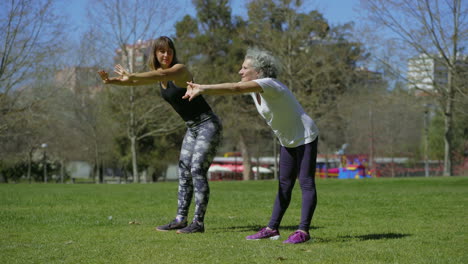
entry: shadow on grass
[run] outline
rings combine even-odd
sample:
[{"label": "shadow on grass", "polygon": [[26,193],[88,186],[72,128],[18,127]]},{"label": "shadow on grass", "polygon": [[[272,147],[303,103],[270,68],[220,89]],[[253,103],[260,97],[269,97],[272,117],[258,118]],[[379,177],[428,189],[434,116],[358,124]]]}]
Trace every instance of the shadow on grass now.
[{"label": "shadow on grass", "polygon": [[390,233],[384,233],[380,234],[372,234],[353,236],[344,236],[339,238],[342,238],[347,239],[356,240],[356,239],[361,241],[372,240],[392,239],[398,239],[410,236],[410,234]]},{"label": "shadow on grass", "polygon": [[[351,236],[341,236],[334,238],[325,238],[315,237],[312,233],[312,238],[315,242],[322,243],[350,242],[357,241],[379,240],[392,239],[399,239],[411,236],[411,234],[395,233],[374,233],[372,234],[359,235]],[[214,228],[210,230],[217,233],[232,232],[256,232],[266,226],[262,225],[248,225],[246,226],[234,226],[219,228]],[[285,233],[294,232],[299,227],[295,226],[280,226],[280,232]],[[315,230],[323,228],[318,226],[312,226],[310,230]]]},{"label": "shadow on grass", "polygon": [[[266,226],[264,225],[250,225],[248,226],[235,226],[219,228],[215,228],[211,229],[217,232],[256,232]],[[292,232],[296,230],[297,230],[298,226],[281,226],[280,229],[280,233],[281,231],[288,232]],[[313,226],[309,229],[314,230],[321,228],[322,227]]]},{"label": "shadow on grass", "polygon": [[374,240],[395,239],[399,239],[411,236],[411,234],[391,233],[382,233],[380,234],[368,234],[364,235],[348,236],[341,236],[335,239],[319,238],[315,238],[313,239],[317,242],[321,242],[325,243],[330,242],[341,242],[362,241]]}]

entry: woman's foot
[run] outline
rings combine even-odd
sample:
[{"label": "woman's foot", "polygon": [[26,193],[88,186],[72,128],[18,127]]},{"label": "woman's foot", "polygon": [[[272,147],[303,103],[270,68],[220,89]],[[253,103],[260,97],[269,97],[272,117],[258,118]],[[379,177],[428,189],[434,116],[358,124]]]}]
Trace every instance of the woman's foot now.
[{"label": "woman's foot", "polygon": [[204,230],[204,225],[202,222],[194,221],[191,224],[184,228],[177,230],[177,233],[180,234],[198,233],[204,233],[205,229]]},{"label": "woman's foot", "polygon": [[258,232],[256,234],[247,236],[246,239],[249,240],[255,240],[264,239],[268,238],[272,240],[277,240],[280,236],[280,234],[278,230],[274,230],[269,228],[270,227],[267,227],[263,228]]},{"label": "woman's foot", "polygon": [[289,236],[287,240],[283,241],[283,243],[290,244],[295,244],[307,242],[309,239],[310,241],[310,235],[306,231],[300,230],[298,230]]},{"label": "woman's foot", "polygon": [[176,218],[168,224],[156,227],[156,230],[159,231],[165,231],[176,230],[184,228],[187,226],[187,222],[185,219],[181,220],[177,218]]}]

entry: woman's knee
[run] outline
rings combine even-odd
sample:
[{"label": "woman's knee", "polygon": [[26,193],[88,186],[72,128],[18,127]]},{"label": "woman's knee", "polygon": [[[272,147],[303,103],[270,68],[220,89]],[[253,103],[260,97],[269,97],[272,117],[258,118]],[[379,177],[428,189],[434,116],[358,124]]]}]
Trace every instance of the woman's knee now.
[{"label": "woman's knee", "polygon": [[302,191],[315,191],[316,187],[315,183],[315,179],[311,177],[304,177],[299,179],[299,183]]}]

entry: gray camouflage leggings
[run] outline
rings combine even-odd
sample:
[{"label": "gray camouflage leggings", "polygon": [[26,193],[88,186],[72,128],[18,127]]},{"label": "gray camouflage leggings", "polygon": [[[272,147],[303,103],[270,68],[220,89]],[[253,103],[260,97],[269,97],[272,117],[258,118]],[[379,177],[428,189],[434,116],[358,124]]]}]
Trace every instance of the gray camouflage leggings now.
[{"label": "gray camouflage leggings", "polygon": [[216,154],[217,148],[221,141],[222,135],[222,124],[218,117],[213,112],[202,114],[197,120],[185,122],[188,128],[183,141],[180,156],[178,168],[179,179],[178,200],[178,207],[177,214],[187,217],[193,194],[195,193],[195,210],[193,220],[203,222],[209,199],[210,191],[207,176],[208,170]]}]

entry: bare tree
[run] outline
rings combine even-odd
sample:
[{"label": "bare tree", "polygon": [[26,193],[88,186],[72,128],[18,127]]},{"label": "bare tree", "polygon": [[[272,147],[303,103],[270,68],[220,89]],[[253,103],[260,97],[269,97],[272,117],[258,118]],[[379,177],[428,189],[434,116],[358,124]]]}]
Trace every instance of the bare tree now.
[{"label": "bare tree", "polygon": [[[137,69],[136,57],[133,53],[137,50],[132,46],[154,38],[164,32],[161,30],[175,12],[167,13],[167,10],[177,10],[170,1],[138,0],[127,1],[121,0],[97,0],[92,3],[89,10],[89,15],[92,31],[100,37],[96,45],[109,56],[115,56],[115,49],[118,48],[122,53],[120,60],[131,72],[144,69],[144,68]],[[136,90],[146,89],[132,86],[124,89],[128,92],[126,97],[120,104],[116,109],[120,109],[121,116],[126,119],[121,121],[126,126],[127,136],[131,144],[133,178],[135,182],[139,182],[139,176],[137,162],[137,142],[145,137],[169,133],[181,127],[182,123],[175,122],[170,118],[163,118],[158,113],[165,110],[161,100],[150,103],[144,103],[148,93]],[[119,88],[116,92],[123,91]]]},{"label": "bare tree", "polygon": [[[454,111],[458,97],[466,99],[466,90],[459,80],[458,62],[468,40],[467,16],[468,12],[468,6],[460,0],[367,0],[362,2],[363,7],[367,12],[370,21],[390,32],[394,43],[398,43],[401,51],[411,54],[422,54],[426,57],[440,62],[446,67],[448,74],[446,83],[438,83],[433,79],[433,90],[429,90],[422,87],[417,87],[432,95],[432,99],[444,114],[445,120],[445,129],[444,138],[445,144],[444,167],[444,176],[453,175],[452,165]],[[406,75],[400,72],[401,76]]]},{"label": "bare tree", "polygon": [[[58,13],[56,8],[59,3],[55,0],[11,0],[0,2],[0,67],[0,159],[7,159],[11,161],[22,162],[26,159],[30,162],[32,154],[39,146],[44,137],[44,121],[47,117],[44,108],[50,95],[54,93],[53,89],[45,90],[38,96],[31,96],[42,86],[58,64],[59,59],[64,50],[61,45],[67,40],[67,26],[62,15]],[[29,163],[28,176],[30,176],[30,165]]]},{"label": "bare tree", "polygon": [[[106,114],[102,100],[102,85],[96,74],[97,68],[93,67],[81,67],[75,66],[64,69],[57,73],[55,83],[60,89],[50,101],[51,103],[47,108],[50,113],[51,117],[55,120],[51,126],[54,128],[53,133],[55,136],[52,143],[64,147],[56,149],[57,157],[60,161],[73,159],[89,161],[93,166],[93,177],[96,183],[102,182],[101,168],[103,157],[111,149],[113,137],[112,125]],[[70,149],[74,150],[69,153]]]},{"label": "bare tree", "polygon": [[53,57],[61,51],[61,42],[56,41],[58,38],[64,40],[66,28],[62,18],[58,15],[54,9],[57,1],[51,0],[11,0],[11,1],[0,1],[0,28],[3,28],[0,32],[0,134],[6,131],[9,126],[21,120],[22,114],[32,107],[31,104],[37,104],[37,100],[31,101],[29,105],[25,105],[19,106],[18,102],[23,94],[24,88],[31,84],[35,77],[46,71],[54,66]]}]

